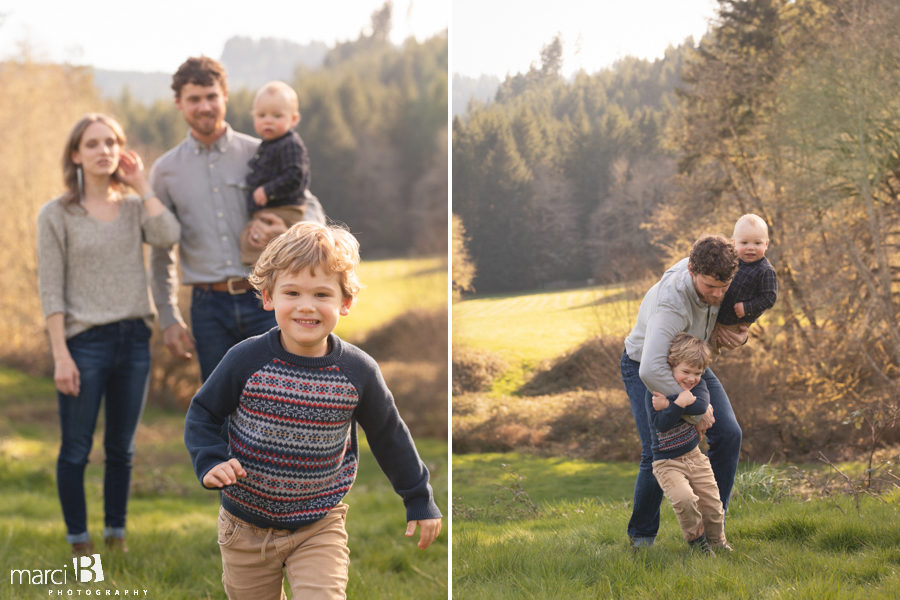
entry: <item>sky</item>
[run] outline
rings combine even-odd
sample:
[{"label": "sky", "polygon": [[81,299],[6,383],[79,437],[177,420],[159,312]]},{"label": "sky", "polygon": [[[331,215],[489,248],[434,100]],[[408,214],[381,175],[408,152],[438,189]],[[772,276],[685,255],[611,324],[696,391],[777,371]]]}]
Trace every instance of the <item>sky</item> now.
[{"label": "sky", "polygon": [[690,36],[696,41],[705,33],[718,5],[715,0],[504,0],[452,0],[450,42],[450,71],[466,76],[493,75],[500,77],[526,71],[532,63],[539,64],[541,48],[549,43],[558,32],[562,35],[564,64],[563,74],[568,75],[581,69],[593,73],[610,66],[617,60],[629,55],[650,60],[661,57],[669,45],[677,46]]},{"label": "sky", "polygon": [[[32,59],[92,66],[100,69],[171,73],[189,56],[202,54],[219,59],[226,40],[237,35],[255,38],[274,37],[301,43],[321,41],[330,46],[337,41],[353,40],[370,24],[370,15],[384,4],[384,0],[283,0],[255,2],[246,0],[152,0],[140,2],[99,0],[0,0],[0,60],[22,56],[22,43],[27,42]],[[449,27],[449,0],[394,0],[392,40],[399,44],[411,35],[423,40]]]}]

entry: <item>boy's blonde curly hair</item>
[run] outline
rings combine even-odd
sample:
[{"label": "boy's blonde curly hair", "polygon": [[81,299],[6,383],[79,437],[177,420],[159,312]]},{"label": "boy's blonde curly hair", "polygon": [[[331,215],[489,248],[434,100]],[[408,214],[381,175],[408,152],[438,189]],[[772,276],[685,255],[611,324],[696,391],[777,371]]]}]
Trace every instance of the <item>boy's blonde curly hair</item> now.
[{"label": "boy's blonde curly hair", "polygon": [[685,363],[693,367],[705,370],[710,364],[712,357],[711,350],[707,343],[685,332],[681,332],[676,335],[671,342],[667,358],[668,365],[673,368],[681,363]]},{"label": "boy's blonde curly hair", "polygon": [[326,272],[339,274],[342,293],[345,298],[355,298],[361,288],[356,273],[356,269],[360,261],[358,240],[345,228],[334,226],[327,226],[310,222],[298,222],[269,243],[257,261],[248,279],[256,290],[272,295],[277,276],[282,273],[296,273],[307,268],[314,272],[320,267]]}]

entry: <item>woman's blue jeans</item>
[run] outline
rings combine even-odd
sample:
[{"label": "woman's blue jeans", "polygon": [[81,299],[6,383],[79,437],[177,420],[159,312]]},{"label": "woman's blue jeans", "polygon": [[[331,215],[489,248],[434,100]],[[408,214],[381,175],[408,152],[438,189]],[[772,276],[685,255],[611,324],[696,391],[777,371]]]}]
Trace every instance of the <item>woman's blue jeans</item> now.
[{"label": "woman's blue jeans", "polygon": [[94,433],[102,399],[105,409],[104,447],[105,451],[104,502],[106,537],[123,537],[125,526],[136,429],[144,407],[150,372],[149,330],[141,319],[116,322],[91,328],[67,340],[69,351],[80,373],[80,389],[77,397],[58,393],[62,440],[57,465],[57,484],[69,543],[89,541],[84,483],[84,474],[92,446]]},{"label": "woman's blue jeans", "polygon": [[[659,529],[660,509],[663,493],[652,472],[652,456],[649,417],[647,411],[650,393],[639,376],[640,363],[629,358],[624,352],[620,364],[621,374],[631,406],[642,447],[640,464],[634,490],[632,515],[628,523],[627,532],[636,545],[649,545],[653,543]],[[721,384],[713,372],[707,367],[702,376],[709,390],[715,424],[705,433],[709,446],[708,456],[719,490],[720,497],[726,512],[738,465],[742,436],[742,432],[737,422],[729,400]]]}]

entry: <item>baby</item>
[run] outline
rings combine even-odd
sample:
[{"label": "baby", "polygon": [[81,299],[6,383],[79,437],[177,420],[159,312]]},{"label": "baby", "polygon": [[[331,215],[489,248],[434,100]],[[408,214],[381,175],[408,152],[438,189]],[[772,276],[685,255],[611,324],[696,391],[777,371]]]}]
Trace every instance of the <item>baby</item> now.
[{"label": "baby", "polygon": [[[274,81],[265,85],[258,91],[253,104],[254,129],[263,140],[249,163],[250,171],[246,178],[246,184],[249,189],[248,205],[251,216],[256,217],[263,211],[273,213],[282,219],[287,227],[303,219],[305,212],[305,198],[310,179],[309,158],[302,139],[293,129],[300,121],[298,96],[291,87],[280,81]],[[241,259],[244,264],[253,265],[259,257],[261,250],[249,245],[249,224],[241,233]]]},{"label": "baby", "polygon": [[[733,235],[733,242],[739,258],[739,267],[721,303],[716,325],[717,329],[723,328],[736,329],[743,325],[748,325],[756,321],[763,312],[774,305],[777,293],[777,282],[774,268],[765,256],[769,241],[767,223],[760,217],[754,214],[744,214],[735,224]],[[717,332],[713,332],[712,340],[717,340]]]}]

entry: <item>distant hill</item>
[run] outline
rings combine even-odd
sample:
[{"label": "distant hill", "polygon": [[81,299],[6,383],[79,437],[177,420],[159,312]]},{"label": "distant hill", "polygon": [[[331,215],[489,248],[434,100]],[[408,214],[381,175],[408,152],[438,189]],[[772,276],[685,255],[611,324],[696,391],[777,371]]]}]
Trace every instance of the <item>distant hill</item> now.
[{"label": "distant hill", "polygon": [[324,43],[315,41],[308,44],[300,44],[281,39],[271,38],[254,39],[239,36],[230,38],[226,43],[220,59],[228,73],[229,85],[235,89],[243,86],[254,90],[270,80],[278,79],[290,82],[294,77],[296,68],[300,65],[313,69],[320,67],[330,48]]},{"label": "distant hill", "polygon": [[469,103],[472,99],[486,103],[492,102],[500,85],[501,81],[497,76],[481,75],[478,79],[454,73],[452,83],[452,94],[451,103],[452,113],[454,117],[465,114]]},{"label": "distant hill", "polygon": [[129,71],[118,71],[98,69],[93,70],[95,84],[100,90],[102,96],[108,98],[119,98],[123,91],[127,87],[131,96],[136,100],[144,104],[151,104],[159,99],[171,99],[174,95],[170,88],[171,80],[171,73],[154,72],[150,73]]},{"label": "distant hill", "polygon": [[[220,60],[227,70],[230,89],[238,90],[243,86],[253,90],[266,82],[275,79],[291,81],[297,67],[301,65],[314,69],[321,65],[329,49],[325,43],[315,41],[308,44],[300,44],[286,40],[273,38],[264,38],[257,40],[248,37],[234,36],[225,43]],[[134,99],[145,104],[151,104],[157,100],[172,98],[171,73],[122,71],[94,69],[94,81],[104,97],[118,98],[126,86]]]}]

